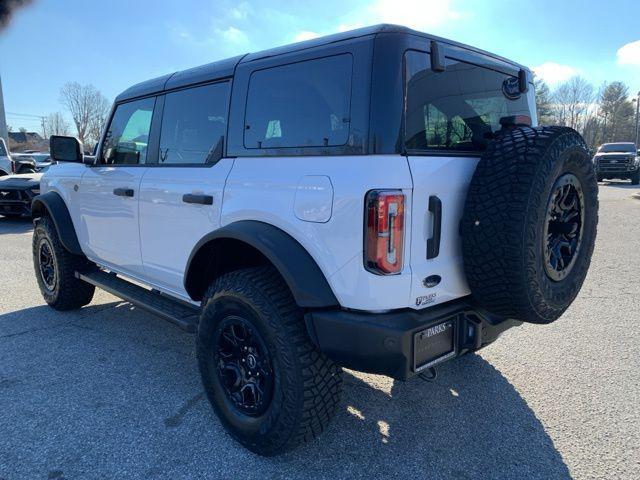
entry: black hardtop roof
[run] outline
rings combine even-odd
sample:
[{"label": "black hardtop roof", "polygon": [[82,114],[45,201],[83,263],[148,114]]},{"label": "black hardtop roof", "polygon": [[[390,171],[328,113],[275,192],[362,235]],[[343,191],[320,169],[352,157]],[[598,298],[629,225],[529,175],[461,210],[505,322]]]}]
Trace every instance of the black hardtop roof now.
[{"label": "black hardtop roof", "polygon": [[387,24],[379,24],[299,42],[217,61],[193,68],[165,75],[136,84],[126,90],[116,97],[116,102],[120,102],[134,98],[195,84],[207,82],[232,76],[238,64],[313,48],[320,46],[356,38],[371,36],[372,41],[375,35],[382,33],[396,33],[420,36],[430,40],[436,40],[445,44],[460,47],[473,52],[488,56],[497,60],[511,64],[518,68],[528,69],[522,65],[491,53],[457,42],[421,32],[402,26]]}]

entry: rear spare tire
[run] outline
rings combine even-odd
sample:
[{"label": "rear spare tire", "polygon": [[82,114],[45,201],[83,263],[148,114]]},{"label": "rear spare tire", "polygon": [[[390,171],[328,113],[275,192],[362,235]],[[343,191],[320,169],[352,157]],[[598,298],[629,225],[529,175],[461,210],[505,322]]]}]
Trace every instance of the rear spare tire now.
[{"label": "rear spare tire", "polygon": [[594,247],[598,217],[597,179],[586,145],[580,135],[572,129],[564,127],[519,127],[502,132],[488,146],[477,166],[468,191],[461,227],[464,268],[473,297],[479,306],[497,315],[533,323],[549,323],[557,319],[570,305],[578,293],[586,276]]}]

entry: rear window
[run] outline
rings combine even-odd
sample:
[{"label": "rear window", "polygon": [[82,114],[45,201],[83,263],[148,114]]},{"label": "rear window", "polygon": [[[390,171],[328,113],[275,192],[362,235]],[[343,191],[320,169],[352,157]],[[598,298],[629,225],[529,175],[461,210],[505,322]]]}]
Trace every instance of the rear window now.
[{"label": "rear window", "polygon": [[0,142],[0,156],[7,156],[7,152],[4,145],[4,142]]},{"label": "rear window", "polygon": [[336,56],[306,61],[257,71],[252,74],[249,83],[245,123],[244,143],[246,148],[272,148],[338,146],[346,144],[349,136],[352,63],[352,55],[345,54]]},{"label": "rear window", "polygon": [[521,116],[533,117],[526,94],[520,94],[517,90],[517,77],[475,65],[447,58],[446,70],[442,72],[431,71],[429,55],[422,52],[410,51],[405,54],[406,82],[405,127],[405,146],[409,150],[483,151],[492,134],[501,129],[500,119],[508,117]]}]

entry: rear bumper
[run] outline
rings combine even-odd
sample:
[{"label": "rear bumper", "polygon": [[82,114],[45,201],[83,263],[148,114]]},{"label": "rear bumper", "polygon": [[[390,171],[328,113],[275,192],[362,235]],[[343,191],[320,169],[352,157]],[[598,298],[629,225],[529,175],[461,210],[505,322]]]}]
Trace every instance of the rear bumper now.
[{"label": "rear bumper", "polygon": [[419,311],[409,310],[395,311],[387,313],[367,313],[339,310],[318,310],[309,312],[305,317],[308,330],[313,342],[330,358],[343,367],[363,372],[386,375],[399,380],[405,380],[417,374],[420,366],[414,364],[414,334],[450,319],[455,323],[455,352],[448,359],[454,358],[467,352],[477,350],[494,341],[504,331],[523,322],[501,319],[475,309],[465,301],[456,301]]}]

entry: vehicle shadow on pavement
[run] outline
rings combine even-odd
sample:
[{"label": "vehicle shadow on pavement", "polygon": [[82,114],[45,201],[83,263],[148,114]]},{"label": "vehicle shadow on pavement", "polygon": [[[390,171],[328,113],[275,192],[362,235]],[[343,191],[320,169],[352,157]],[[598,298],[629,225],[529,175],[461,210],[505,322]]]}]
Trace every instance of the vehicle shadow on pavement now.
[{"label": "vehicle shadow on pavement", "polygon": [[569,470],[542,425],[520,395],[502,374],[480,356],[471,354],[444,365],[437,380],[431,383],[416,379],[405,382],[394,382],[388,393],[360,379],[361,374],[345,373],[345,388],[342,407],[325,436],[294,454],[300,461],[306,457],[327,460],[315,460],[310,475],[332,476],[327,474],[332,471],[336,477],[361,476],[365,471],[369,477],[444,478],[570,478]]},{"label": "vehicle shadow on pavement", "polygon": [[22,217],[18,218],[4,217],[0,215],[0,234],[10,233],[15,234],[20,234],[30,232],[33,228],[32,219],[29,217]]}]

